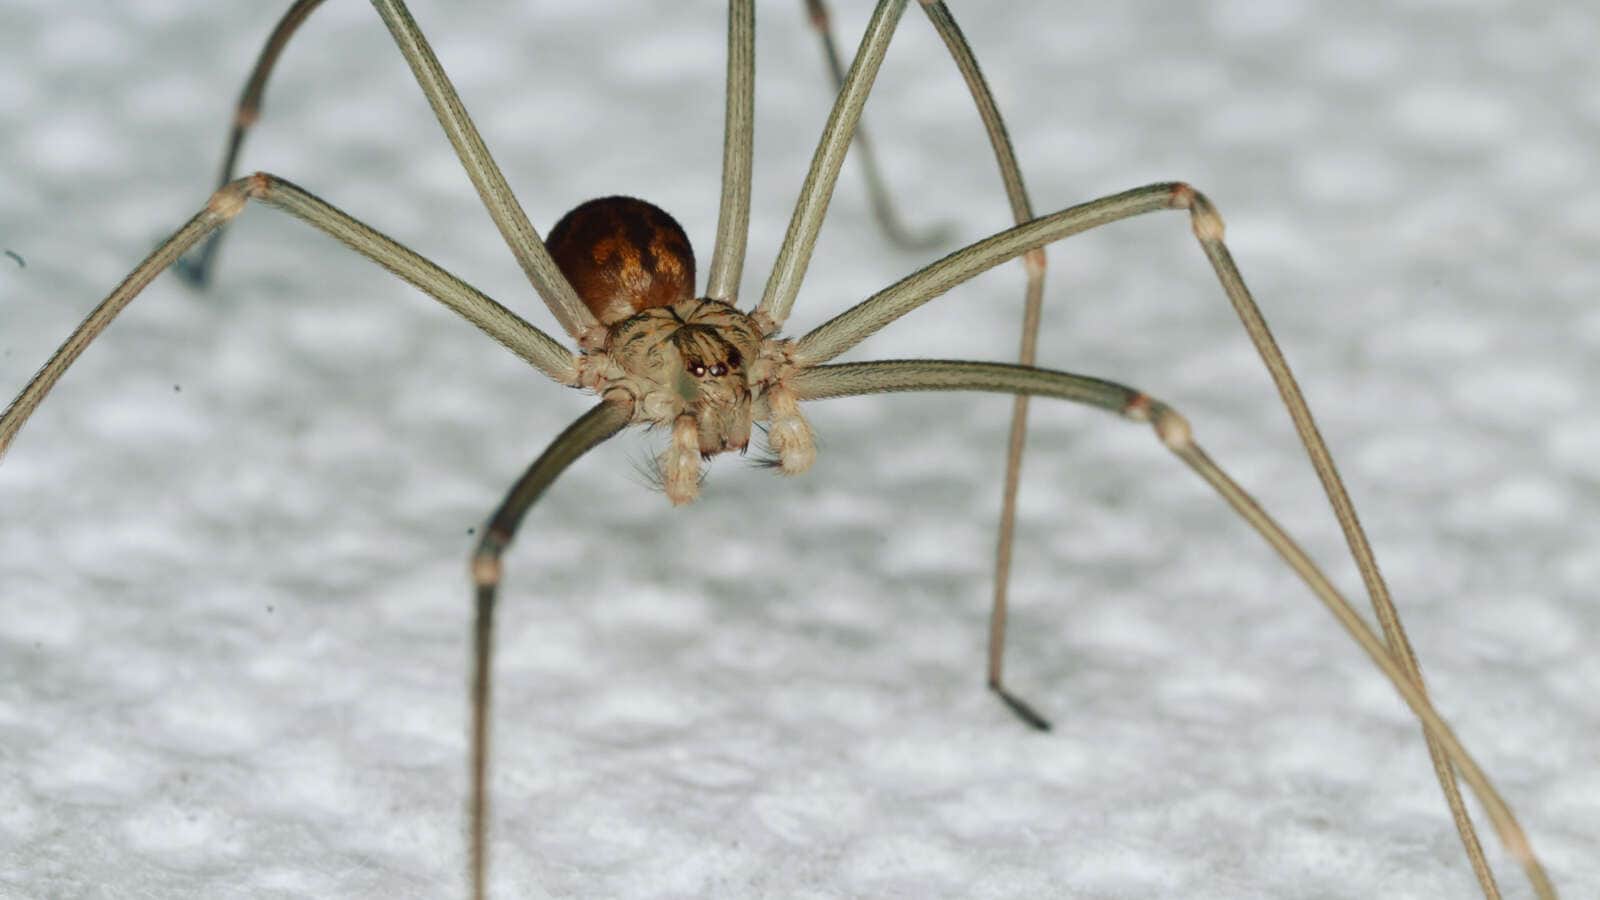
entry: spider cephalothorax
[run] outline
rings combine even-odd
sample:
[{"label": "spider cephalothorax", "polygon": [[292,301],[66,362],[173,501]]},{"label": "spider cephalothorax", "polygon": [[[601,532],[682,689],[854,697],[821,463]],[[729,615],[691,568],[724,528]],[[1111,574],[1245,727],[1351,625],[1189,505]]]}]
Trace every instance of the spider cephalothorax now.
[{"label": "spider cephalothorax", "polygon": [[658,460],[664,489],[674,503],[688,502],[697,494],[701,461],[719,453],[748,448],[753,422],[777,419],[772,444],[782,471],[800,472],[810,465],[810,435],[795,405],[775,383],[773,359],[782,355],[782,342],[766,339],[756,320],[726,302],[693,296],[695,265],[690,241],[676,221],[660,208],[636,198],[610,197],[586,202],[565,215],[552,230],[548,244],[555,261],[608,333],[601,346],[586,353],[586,386],[600,393],[622,389],[634,399],[636,421],[671,427],[671,442]]},{"label": "spider cephalothorax", "polygon": [[644,311],[613,326],[606,345],[607,355],[625,375],[616,381],[630,382],[648,421],[670,422],[685,414],[697,419],[697,451],[707,457],[727,450],[745,450],[749,439],[753,388],[747,364],[757,360],[762,338],[749,317],[726,303],[701,298]]}]

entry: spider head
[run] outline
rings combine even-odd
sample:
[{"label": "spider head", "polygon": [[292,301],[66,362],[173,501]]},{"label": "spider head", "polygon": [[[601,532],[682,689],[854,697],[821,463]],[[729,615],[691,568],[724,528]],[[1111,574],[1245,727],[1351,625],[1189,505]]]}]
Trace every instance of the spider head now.
[{"label": "spider head", "polygon": [[700,453],[704,458],[729,450],[744,451],[749,441],[751,426],[751,392],[744,365],[747,354],[728,340],[714,327],[696,324],[683,326],[672,334],[671,341],[681,360],[674,389],[698,422]]},{"label": "spider head", "polygon": [[692,416],[698,426],[698,453],[706,457],[730,450],[744,451],[750,439],[753,395],[748,368],[760,352],[761,334],[752,319],[726,303],[705,299],[648,309],[613,326],[608,344],[607,355],[627,373],[643,401],[646,416],[663,424],[673,424],[679,416]]}]

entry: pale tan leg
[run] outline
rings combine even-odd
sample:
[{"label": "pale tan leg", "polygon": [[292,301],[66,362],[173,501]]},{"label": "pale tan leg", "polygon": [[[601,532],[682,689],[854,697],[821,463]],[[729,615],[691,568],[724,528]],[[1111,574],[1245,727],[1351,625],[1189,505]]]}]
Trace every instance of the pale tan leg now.
[{"label": "pale tan leg", "polygon": [[[1017,499],[1026,437],[1029,396],[1020,393],[1014,397],[1012,418],[1008,439],[996,549],[988,655],[987,683],[992,690],[1030,726],[1049,731],[1049,722],[1004,686],[1003,669],[1008,613],[1008,591],[1016,526]],[[1004,120],[967,41],[943,2],[923,2],[922,6],[958,66],[977,107],[992,145],[1016,224],[1020,225],[1035,218]],[[1033,365],[1036,360],[1047,258],[1042,246],[1024,255],[1027,283],[1018,361],[1023,365]]]},{"label": "pale tan leg", "polygon": [[[799,399],[805,400],[893,391],[930,390],[982,390],[1050,396],[1094,406],[1152,424],[1160,440],[1209,484],[1252,526],[1301,578],[1388,679],[1421,722],[1430,747],[1440,755],[1447,770],[1453,765],[1481,801],[1508,852],[1519,861],[1539,898],[1555,898],[1555,890],[1512,811],[1433,706],[1403,655],[1380,639],[1312,561],[1250,495],[1215,465],[1193,439],[1189,424],[1171,408],[1131,388],[1094,378],[1006,364],[918,360],[829,365],[800,370],[784,381]],[[1201,197],[1191,191],[1190,204],[1197,212],[1197,230],[1211,239],[1213,212]],[[1220,241],[1220,221],[1213,236]]]},{"label": "pale tan leg", "polygon": [[786,321],[800,287],[847,150],[865,102],[907,0],[880,0],[875,10],[825,126],[763,296],[753,315],[766,334],[776,333]]},{"label": "pale tan leg", "polygon": [[737,300],[748,238],[753,134],[755,9],[753,0],[730,0],[729,7],[727,80],[722,183],[718,225],[705,296],[731,304]]},{"label": "pale tan leg", "polygon": [[[871,208],[881,230],[892,244],[903,250],[926,250],[947,242],[951,236],[951,228],[940,226],[919,234],[911,232],[904,224],[895,206],[865,126],[857,124],[853,146],[862,170]],[[821,42],[825,62],[836,91],[841,90],[845,82],[846,70],[832,32],[831,18],[824,0],[806,0],[808,20]]]},{"label": "pale tan leg", "polygon": [[[569,335],[585,346],[595,345],[605,337],[603,329],[560,272],[510,188],[426,40],[401,0],[370,0],[386,24],[486,208],[533,287]],[[283,47],[323,0],[297,0],[281,19],[258,58],[238,106],[223,167],[223,180],[229,181],[245,132],[256,121],[265,87]],[[190,280],[204,282],[215,248],[208,245],[185,271]]]},{"label": "pale tan leg", "polygon": [[440,267],[293,184],[270,175],[259,173],[224,186],[212,196],[206,207],[154,251],[85,318],[0,417],[0,457],[60,377],[88,346],[145,287],[197,242],[239,214],[250,200],[259,200],[282,209],[333,236],[440,301],[556,381],[572,385],[578,377],[573,354],[554,339]]},{"label": "pale tan leg", "polygon": [[493,619],[498,589],[503,575],[502,557],[527,513],[546,490],[574,461],[624,428],[633,415],[634,401],[618,390],[575,421],[557,437],[516,482],[484,528],[470,563],[475,592],[472,677],[470,689],[472,716],[469,753],[471,780],[469,807],[469,884],[473,900],[484,900],[487,883],[489,793],[488,786],[489,732],[492,671]]},{"label": "pale tan leg", "polygon": [[[1338,520],[1392,650],[1419,690],[1423,689],[1420,671],[1375,558],[1330,454],[1287,363],[1225,245],[1223,220],[1208,199],[1186,183],[1164,183],[1141,187],[1079,205],[996,234],[959,250],[875,294],[799,339],[792,354],[795,365],[806,366],[832,359],[878,329],[977,273],[1059,239],[1129,217],[1167,209],[1188,211],[1192,230],[1235,311],[1271,375]],[[1450,767],[1434,739],[1429,738],[1430,756],[1465,849],[1487,897],[1499,895]]]},{"label": "pale tan leg", "polygon": [[[237,162],[247,133],[258,121],[266,85],[282,51],[299,27],[324,0],[296,0],[279,21],[260,53],[237,103],[216,187],[220,189],[235,179]],[[212,267],[225,229],[219,229],[212,232],[194,253],[180,259],[173,267],[174,271],[193,284],[204,287],[209,281]]]},{"label": "pale tan leg", "polygon": [[[1026,436],[1028,396],[1020,393],[1014,400],[997,537],[993,597],[988,648],[987,685],[1030,726],[1049,731],[1049,721],[1004,686],[1003,671],[1009,578],[1015,537],[1016,503]],[[1033,213],[1006,126],[970,47],[944,2],[922,2],[922,7],[959,68],[989,136],[1016,225],[1032,220]],[[906,231],[893,207],[886,184],[863,126],[858,125],[854,141],[861,161],[874,211],[881,227],[894,243],[913,248],[938,244],[945,235],[913,236]],[[1042,247],[1025,255],[1027,282],[1019,359],[1024,366],[1035,363],[1047,258]],[[820,36],[836,88],[843,88],[845,73],[831,30],[830,18],[824,0],[806,0],[811,24]]]}]

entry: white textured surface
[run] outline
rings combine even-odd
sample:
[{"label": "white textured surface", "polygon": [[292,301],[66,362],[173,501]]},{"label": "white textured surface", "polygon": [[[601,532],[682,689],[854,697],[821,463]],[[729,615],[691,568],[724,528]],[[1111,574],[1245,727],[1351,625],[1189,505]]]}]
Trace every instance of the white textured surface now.
[{"label": "white textured surface", "polygon": [[[653,445],[632,434],[581,462],[551,493],[511,555],[496,690],[494,873],[498,896],[1465,897],[1474,891],[1417,734],[1394,695],[1309,596],[1145,431],[1090,412],[1037,403],[1018,558],[1011,680],[1059,723],[1049,737],[1025,732],[981,687],[991,539],[1008,399],[966,396],[833,401],[810,408],[824,445],[817,469],[797,481],[718,460],[700,504],[674,511],[632,471]],[[536,451],[584,406],[397,282],[278,213],[253,209],[235,224],[209,294],[158,280],[68,375],[0,467],[0,896],[452,896],[462,885],[467,534]],[[993,80],[1041,212],[1155,179],[1191,179],[1221,206],[1235,253],[1298,369],[1373,535],[1440,705],[1519,812],[1566,897],[1600,896],[1600,606],[1600,423],[1591,388],[1600,376],[1600,14],[1586,2],[1009,4],[991,21],[974,2],[955,9]],[[205,200],[237,87],[281,5],[160,0],[86,5],[0,1],[0,244],[29,263],[0,258],[0,395],[9,396],[136,259]],[[710,4],[667,22],[644,2],[445,4],[419,0],[415,10],[537,225],[599,193],[640,193],[673,210],[709,256],[720,146],[722,22]],[[1202,440],[1353,588],[1336,530],[1267,381],[1176,214],[1120,225],[1053,250],[1044,359],[1142,386],[1189,411]],[[291,46],[245,163],[285,175],[413,245],[549,328],[367,4],[330,2]],[[959,219],[963,241],[1007,224],[983,134],[937,41],[912,5],[867,117],[913,219]],[[798,3],[762,3],[755,229],[746,294],[757,295],[829,101]],[[851,356],[1010,356],[1023,279],[1013,266],[931,305]],[[798,333],[920,264],[886,249],[866,218],[857,173],[847,171],[793,322]],[[837,12],[852,46],[866,11],[853,2]],[[1510,896],[1528,891],[1487,835]]]}]

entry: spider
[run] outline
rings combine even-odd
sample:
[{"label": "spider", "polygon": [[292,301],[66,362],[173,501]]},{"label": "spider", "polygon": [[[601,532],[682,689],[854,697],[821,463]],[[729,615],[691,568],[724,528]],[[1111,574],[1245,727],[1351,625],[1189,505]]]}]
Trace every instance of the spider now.
[{"label": "spider", "polygon": [[[692,490],[693,478],[688,477],[687,466],[684,466],[685,472],[676,482],[669,476],[664,479],[667,485],[667,490],[670,496],[676,490],[688,489]],[[781,387],[785,379],[780,377],[761,386],[760,396],[752,397],[750,402],[754,403],[765,397],[771,400],[778,394],[777,388]],[[687,458],[695,455],[692,451],[705,449],[704,442],[700,441],[700,446],[692,448],[685,446],[686,442],[680,440],[676,446],[679,451],[677,458],[680,463]],[[688,429],[678,427],[681,423],[679,418],[675,416],[670,423],[666,422],[661,423],[664,429],[671,429],[675,438],[682,438],[682,433]],[[704,438],[704,429],[699,427],[706,417],[701,416],[696,423],[697,429],[696,440]],[[681,314],[685,317],[692,318],[705,310],[697,310],[693,313],[685,311]],[[706,367],[707,373],[715,377],[720,377],[711,372],[716,363]],[[1169,196],[1177,196],[1180,191],[1174,188],[1168,191]],[[685,371],[697,378],[705,377],[694,373],[686,367]],[[749,353],[740,352],[741,362],[745,361]],[[730,443],[726,440],[728,435],[723,432],[724,444]],[[480,563],[485,563],[485,558],[480,555]],[[757,354],[758,360],[761,354],[759,350]],[[783,455],[780,449],[780,462]],[[596,354],[591,354],[589,358],[593,358]],[[719,446],[714,449],[724,449]],[[493,554],[488,554],[491,560]],[[248,188],[253,190],[258,188]]]}]

